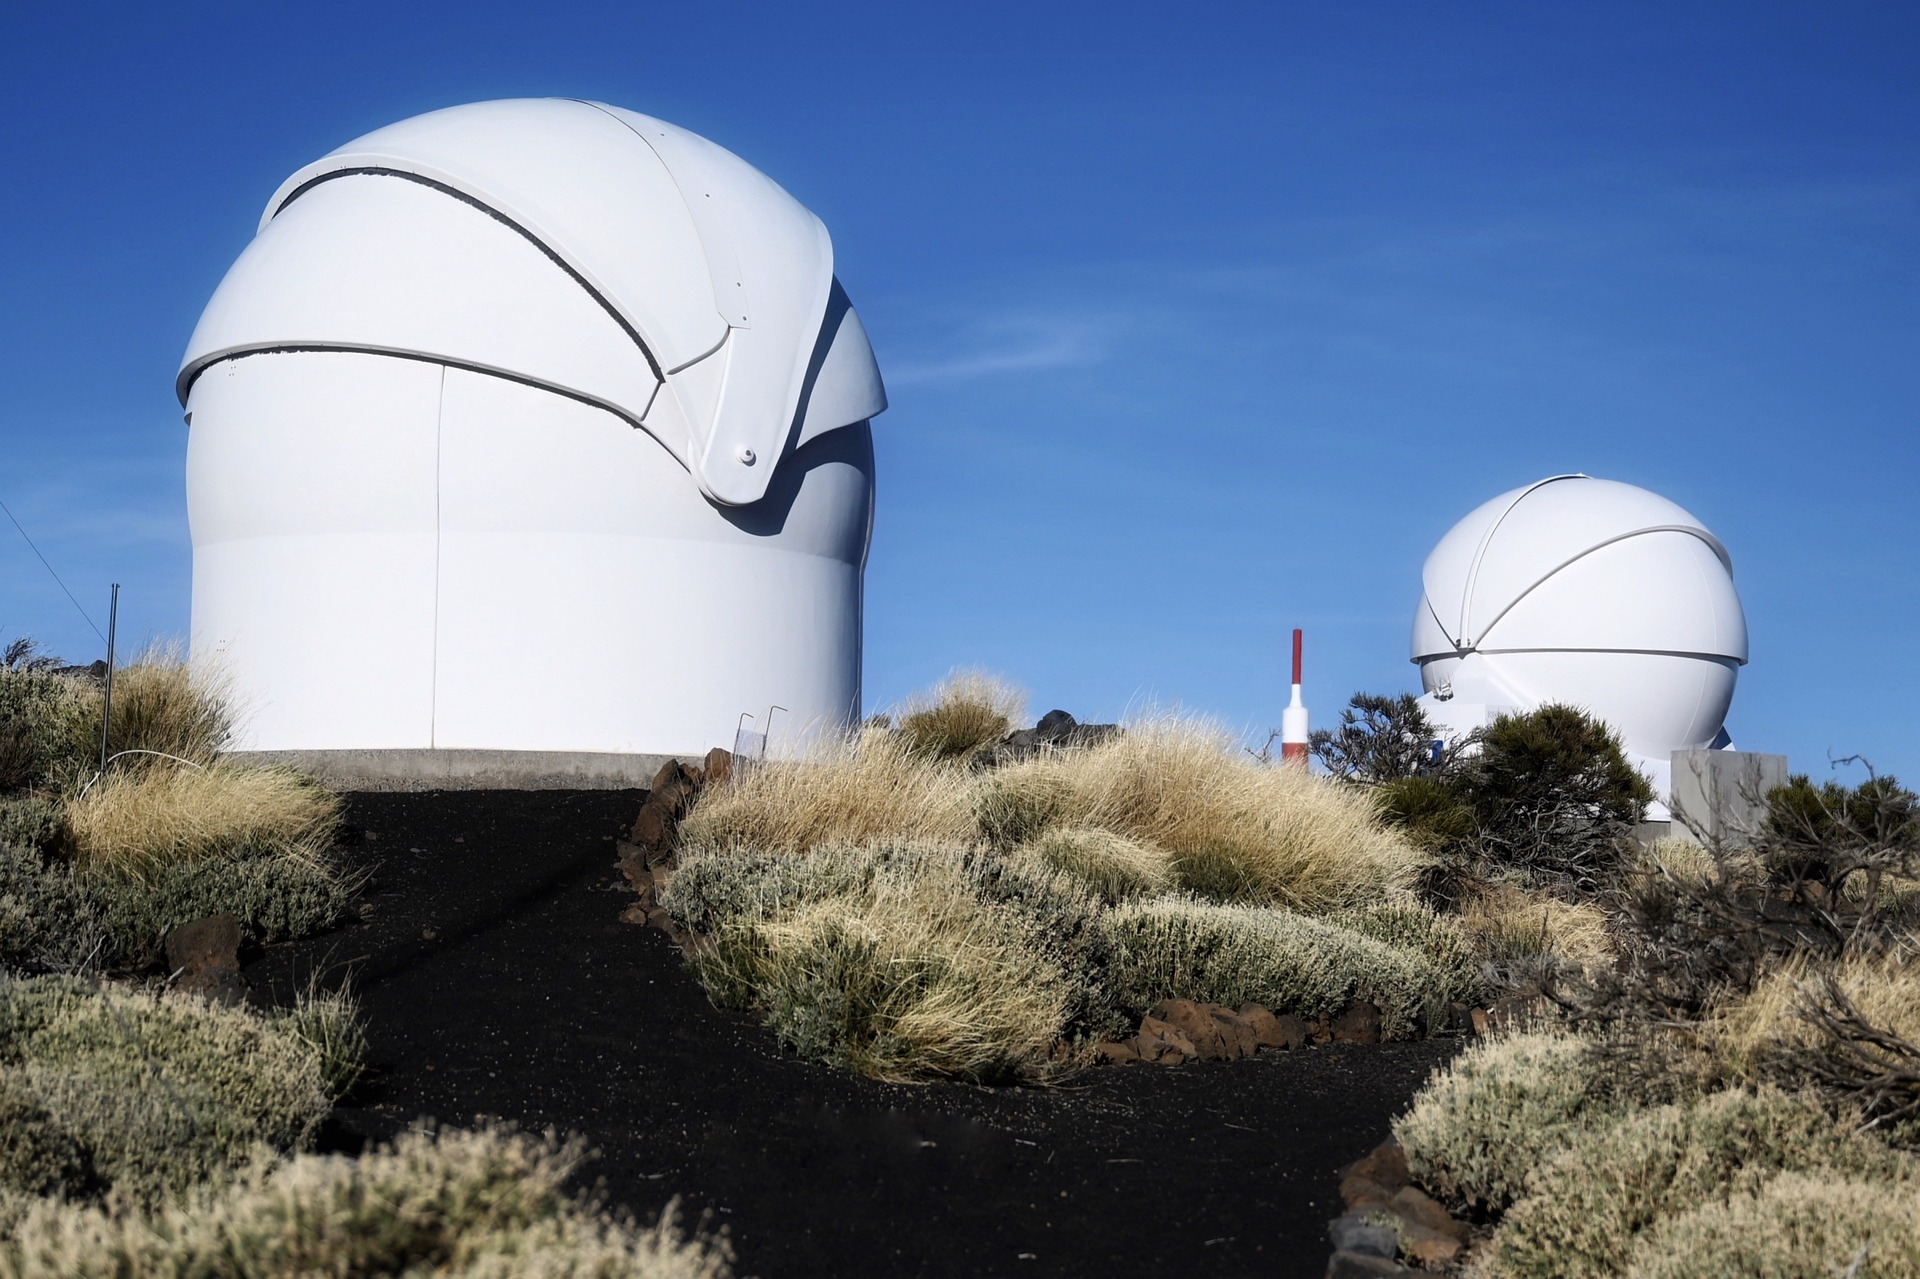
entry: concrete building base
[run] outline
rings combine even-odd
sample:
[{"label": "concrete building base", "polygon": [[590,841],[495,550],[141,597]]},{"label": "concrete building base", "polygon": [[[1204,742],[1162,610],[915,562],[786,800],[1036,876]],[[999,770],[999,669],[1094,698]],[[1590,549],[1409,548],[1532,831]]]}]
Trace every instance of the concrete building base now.
[{"label": "concrete building base", "polygon": [[588,752],[489,750],[371,749],[367,750],[231,752],[227,758],[251,764],[288,766],[310,775],[331,789],[349,791],[632,789],[647,787],[663,763],[672,757],[697,762],[704,753],[681,756]]}]

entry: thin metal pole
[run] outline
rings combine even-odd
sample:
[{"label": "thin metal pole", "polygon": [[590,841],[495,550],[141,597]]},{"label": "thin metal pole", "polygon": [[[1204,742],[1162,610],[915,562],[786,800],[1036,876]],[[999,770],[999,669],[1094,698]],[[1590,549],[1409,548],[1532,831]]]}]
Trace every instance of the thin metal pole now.
[{"label": "thin metal pole", "polygon": [[104,774],[109,758],[109,739],[113,682],[115,663],[115,642],[117,634],[117,604],[120,584],[114,582],[112,589],[109,626],[107,635],[108,647],[101,741],[101,757],[100,770]]}]

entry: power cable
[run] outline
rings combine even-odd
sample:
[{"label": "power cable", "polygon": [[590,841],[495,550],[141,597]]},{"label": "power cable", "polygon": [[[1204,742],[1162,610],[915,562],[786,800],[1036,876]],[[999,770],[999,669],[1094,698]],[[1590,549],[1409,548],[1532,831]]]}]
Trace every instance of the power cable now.
[{"label": "power cable", "polygon": [[0,500],[0,511],[4,511],[7,516],[65,594],[103,643],[107,643],[107,638],[76,598],[5,503]]}]

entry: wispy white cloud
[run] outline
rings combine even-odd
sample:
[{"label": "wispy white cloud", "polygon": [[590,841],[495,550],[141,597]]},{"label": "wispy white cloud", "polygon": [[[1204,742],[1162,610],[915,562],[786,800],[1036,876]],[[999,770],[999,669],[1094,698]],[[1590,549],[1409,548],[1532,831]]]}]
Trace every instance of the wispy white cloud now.
[{"label": "wispy white cloud", "polygon": [[1118,314],[1078,314],[1022,309],[1003,313],[967,316],[933,328],[944,328],[947,332],[930,334],[913,343],[918,352],[887,362],[887,382],[900,386],[962,381],[1046,370],[1097,365],[1110,358],[1128,321]]}]

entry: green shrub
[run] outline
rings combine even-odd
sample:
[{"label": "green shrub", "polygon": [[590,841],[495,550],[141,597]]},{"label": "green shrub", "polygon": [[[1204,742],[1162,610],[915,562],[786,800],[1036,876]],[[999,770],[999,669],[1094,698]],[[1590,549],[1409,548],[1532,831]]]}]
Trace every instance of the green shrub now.
[{"label": "green shrub", "polygon": [[[1415,777],[1436,769],[1431,745],[1439,736],[1412,694],[1388,696],[1357,692],[1342,711],[1337,728],[1315,730],[1309,734],[1309,750],[1333,778],[1357,782],[1380,783]],[[1443,754],[1443,760],[1450,762],[1451,754]]]},{"label": "green shrub", "polygon": [[1481,1041],[1466,1050],[1422,1089],[1408,1112],[1393,1123],[1393,1134],[1405,1148],[1412,1177],[1439,1198],[1482,1211],[1500,1212],[1519,1196],[1530,1173],[1585,1131],[1610,1121],[1619,1112],[1593,1089],[1592,1059],[1581,1039],[1557,1034],[1535,1033]]},{"label": "green shrub", "polygon": [[566,1188],[585,1158],[581,1143],[536,1139],[491,1129],[478,1132],[410,1133],[357,1159],[313,1154],[251,1168],[231,1185],[203,1189],[184,1200],[142,1213],[117,1213],[46,1199],[24,1212],[8,1238],[0,1231],[0,1274],[10,1279],[67,1279],[71,1276],[150,1276],[154,1279],[307,1279],[311,1276],[427,1275],[451,1279],[728,1279],[732,1254],[724,1239],[689,1238],[678,1225],[676,1202],[652,1226],[644,1228],[570,1195]]},{"label": "green shrub", "polygon": [[1787,785],[1774,788],[1765,796],[1769,812],[1758,844],[1763,866],[1772,884],[1804,890],[1803,885],[1817,885],[1823,898],[1835,898],[1855,872],[1912,874],[1920,851],[1920,799],[1891,777],[1872,777],[1854,788],[1829,780],[1816,788],[1806,775],[1793,775]]},{"label": "green shrub", "polygon": [[1658,1220],[1735,1193],[1750,1192],[1781,1171],[1813,1172],[1883,1181],[1911,1174],[1910,1161],[1879,1142],[1838,1127],[1824,1110],[1808,1101],[1773,1090],[1731,1090],[1685,1104],[1666,1105],[1624,1115],[1611,1124],[1582,1134],[1532,1176],[1525,1192],[1506,1215],[1493,1244],[1498,1273],[1518,1279],[1602,1279],[1623,1270],[1636,1236]]},{"label": "green shrub", "polygon": [[1444,1006],[1444,981],[1426,955],[1379,941],[1347,927],[1277,909],[1211,904],[1176,897],[1117,906],[1100,917],[1110,950],[1108,978],[1120,1007],[1137,1015],[1167,997],[1235,1005],[1258,1001],[1277,1011],[1318,1018],[1335,1016],[1356,1000],[1370,1000],[1382,1010],[1383,1033],[1390,1038],[1413,1038],[1434,1023]]},{"label": "green shrub", "polygon": [[1415,776],[1385,781],[1375,787],[1382,820],[1403,830],[1421,848],[1434,852],[1459,848],[1470,844],[1478,829],[1478,823],[1474,810],[1458,784],[1445,778],[1432,776]]},{"label": "green shrub", "polygon": [[1658,1222],[1638,1239],[1625,1274],[1631,1279],[1693,1279],[1706,1275],[1740,1276],[1744,1279],[1905,1279],[1920,1273],[1920,1197],[1910,1183],[1896,1185],[1824,1174],[1785,1173],[1752,1193],[1708,1203]]},{"label": "green shrub", "polygon": [[1480,859],[1496,867],[1582,888],[1612,879],[1622,866],[1622,843],[1654,796],[1649,782],[1627,761],[1617,734],[1605,723],[1572,706],[1550,704],[1527,713],[1499,715],[1485,730],[1478,753],[1465,763],[1463,788],[1479,826],[1474,841]]},{"label": "green shrub", "polygon": [[1059,829],[1047,831],[1021,849],[1021,853],[1051,870],[1063,873],[1108,904],[1140,897],[1163,894],[1173,887],[1173,878],[1166,853],[1114,833],[1093,829]]},{"label": "green shrub", "polygon": [[[0,981],[0,1061],[14,1105],[36,1107],[76,1142],[98,1187],[141,1202],[155,1202],[245,1164],[261,1146],[285,1151],[305,1144],[328,1109],[319,1054],[278,1021],[188,997],[163,998],[66,977]],[[43,1173],[25,1168],[0,1170],[0,1182],[24,1189]]]}]

